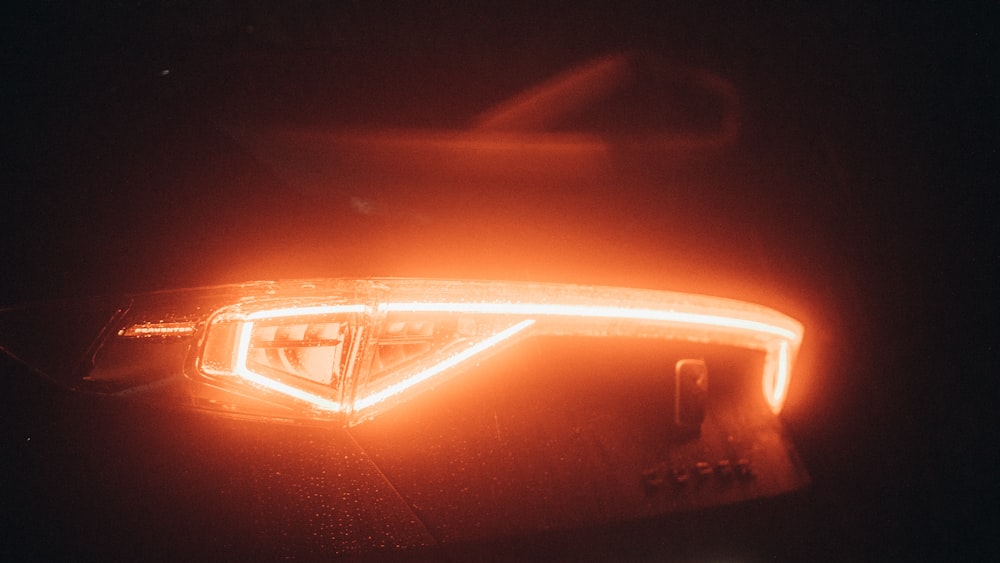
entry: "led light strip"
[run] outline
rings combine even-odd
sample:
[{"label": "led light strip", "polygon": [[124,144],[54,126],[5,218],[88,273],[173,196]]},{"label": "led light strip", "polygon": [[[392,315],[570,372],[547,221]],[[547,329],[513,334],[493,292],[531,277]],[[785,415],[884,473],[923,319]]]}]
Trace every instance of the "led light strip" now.
[{"label": "led light strip", "polygon": [[[254,321],[247,321],[240,324],[237,340],[236,372],[241,378],[266,388],[309,403],[319,409],[334,412],[339,412],[343,409],[341,404],[326,398],[280,382],[252,371],[247,365],[251,339]],[[271,314],[265,317],[270,318]]]},{"label": "led light strip", "polygon": [[[800,338],[800,333],[790,329],[762,322],[732,317],[658,309],[599,306],[542,304],[532,303],[435,302],[392,302],[381,305],[380,309],[391,312],[437,312],[540,316],[559,316],[657,321],[735,329],[770,334],[794,341]],[[247,320],[342,313],[360,313],[365,311],[365,305],[328,305],[304,307],[294,307],[257,311],[246,316]]]},{"label": "led light strip", "polygon": [[634,320],[644,320],[729,328],[771,334],[792,340],[800,336],[792,330],[762,322],[724,316],[682,312],[673,310],[641,309],[622,307],[542,304],[527,303],[409,302],[407,303],[388,303],[383,306],[386,311],[403,312],[441,312],[543,316],[561,316]]},{"label": "led light strip", "polygon": [[[790,354],[788,341],[781,341],[778,345],[776,364],[773,369],[767,366],[763,379],[762,377],[764,395],[772,411],[776,414],[781,410],[786,396],[790,380]],[[773,353],[769,352],[765,365],[769,365]]]},{"label": "led light strip", "polygon": [[527,328],[536,322],[532,318],[518,323],[471,346],[463,351],[448,358],[403,380],[355,401],[355,410],[360,411],[380,402],[463,362],[511,337]]}]

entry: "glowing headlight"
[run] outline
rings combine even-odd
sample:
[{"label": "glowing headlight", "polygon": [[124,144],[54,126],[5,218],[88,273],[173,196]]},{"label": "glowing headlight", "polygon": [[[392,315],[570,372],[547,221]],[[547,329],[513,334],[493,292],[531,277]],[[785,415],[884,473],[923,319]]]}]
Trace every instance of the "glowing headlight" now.
[{"label": "glowing headlight", "polygon": [[666,292],[543,284],[387,280],[369,282],[362,292],[344,291],[325,294],[310,282],[300,294],[288,291],[218,309],[210,318],[197,356],[197,375],[219,385],[251,386],[319,414],[345,413],[353,422],[368,417],[456,373],[465,365],[499,347],[533,335],[631,336],[737,346],[765,352],[762,392],[775,414],[784,402],[794,357],[802,337],[802,325],[785,315],[757,305],[718,298]]},{"label": "glowing headlight", "polygon": [[[107,393],[139,393],[153,389],[186,387],[196,405],[232,413],[295,418],[339,419],[351,424],[371,417],[447,380],[494,352],[536,335],[656,339],[743,348],[763,354],[761,381],[765,401],[775,414],[782,408],[802,336],[802,325],[788,316],[762,306],[721,298],[657,291],[550,284],[385,279],[381,280],[321,280],[259,283],[134,296],[117,308],[94,343],[77,349],[86,359],[81,363],[54,362],[49,342],[38,342],[37,352],[5,337],[2,349],[71,388]],[[45,324],[45,314],[25,309],[22,317]],[[16,321],[17,311],[7,310],[4,322]],[[14,334],[31,335],[33,331],[20,329]],[[52,311],[56,318],[66,318],[64,313]]]}]

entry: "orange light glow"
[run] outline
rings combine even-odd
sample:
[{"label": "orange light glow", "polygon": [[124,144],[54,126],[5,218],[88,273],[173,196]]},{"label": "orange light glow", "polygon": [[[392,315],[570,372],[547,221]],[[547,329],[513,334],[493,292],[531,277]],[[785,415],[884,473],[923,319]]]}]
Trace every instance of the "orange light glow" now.
[{"label": "orange light glow", "polygon": [[[255,306],[252,301],[221,312],[208,328],[219,326],[218,338],[208,338],[203,357],[222,358],[209,367],[201,366],[205,374],[234,376],[324,412],[372,415],[407,396],[516,335],[626,335],[641,326],[642,336],[739,347],[765,352],[761,386],[766,403],[776,415],[783,406],[789,386],[793,361],[802,339],[802,324],[776,311],[741,301],[687,294],[610,288],[477,282],[442,282],[411,280],[387,280],[377,284],[382,299],[362,299],[340,292],[341,298],[292,296],[286,301],[270,299]],[[380,346],[381,339],[389,338],[380,327],[388,314],[455,314],[472,321],[476,331],[438,341],[422,356],[374,374],[372,355],[358,351]],[[262,373],[251,368],[250,359],[255,322],[301,324],[299,332],[287,332],[273,353],[284,359],[273,375],[268,368]],[[329,324],[328,315],[348,315],[354,328],[352,341],[317,340],[319,332],[304,336],[308,323]],[[344,346],[329,357],[344,357],[346,363],[312,368],[307,373],[292,368],[289,357],[296,361],[320,346]],[[226,327],[238,327],[235,336],[225,336]],[[316,382],[330,382],[328,395]],[[234,348],[231,362],[224,359],[230,346]],[[268,309],[269,304],[287,305]],[[349,322],[345,316],[336,322]]]},{"label": "orange light glow", "polygon": [[768,357],[765,362],[765,372],[762,379],[765,398],[775,414],[779,413],[786,398],[790,377],[791,361],[789,355],[789,343],[785,341],[780,341],[776,352],[772,351],[768,353]]},{"label": "orange light glow", "polygon": [[437,375],[510,338],[535,323],[531,318],[520,322],[486,339],[481,341],[450,357],[399,382],[359,399],[355,400],[355,411],[361,411],[381,402]]},{"label": "orange light glow", "polygon": [[531,303],[458,303],[415,302],[411,303],[389,303],[384,306],[387,311],[410,312],[453,312],[487,314],[544,316],[558,316],[653,321],[710,327],[729,328],[770,334],[788,339],[794,339],[798,336],[793,329],[757,321],[733,317],[703,314],[672,310],[641,309],[621,307],[543,304]]},{"label": "orange light glow", "polygon": [[241,324],[238,335],[236,352],[237,356],[236,363],[236,372],[241,378],[271,390],[308,403],[321,410],[335,412],[340,412],[342,408],[340,403],[286,384],[269,377],[253,372],[247,365],[253,326],[253,321],[248,321]]},{"label": "orange light glow", "polygon": [[252,320],[293,317],[330,314],[347,313],[359,313],[364,312],[366,306],[359,304],[351,304],[349,305],[326,305],[299,307],[290,307],[278,309],[271,309],[252,313],[246,316],[247,320]]}]

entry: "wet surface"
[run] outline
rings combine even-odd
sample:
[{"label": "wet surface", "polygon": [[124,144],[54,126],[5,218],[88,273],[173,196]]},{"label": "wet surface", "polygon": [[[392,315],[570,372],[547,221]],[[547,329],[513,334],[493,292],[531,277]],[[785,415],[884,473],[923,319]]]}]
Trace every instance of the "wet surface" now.
[{"label": "wet surface", "polygon": [[[522,536],[546,530],[563,530],[638,519],[791,492],[808,484],[808,478],[759,391],[760,355],[702,346],[670,346],[658,341],[539,338],[489,361],[394,410],[350,430],[438,538],[447,543],[479,541],[492,537]],[[706,357],[713,377],[707,417],[696,436],[674,424],[674,364],[686,354]],[[707,459],[712,461],[711,479],[687,481],[688,472]],[[651,479],[670,480],[650,489]],[[751,457],[758,470],[752,475],[749,466]]]}]

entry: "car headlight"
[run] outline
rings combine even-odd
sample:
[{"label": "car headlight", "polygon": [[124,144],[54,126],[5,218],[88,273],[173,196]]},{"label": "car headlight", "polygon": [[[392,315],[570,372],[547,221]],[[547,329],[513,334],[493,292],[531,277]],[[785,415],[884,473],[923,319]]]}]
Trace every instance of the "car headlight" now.
[{"label": "car headlight", "polygon": [[[782,409],[803,330],[799,321],[760,305],[715,297],[659,291],[552,284],[393,279],[333,280],[267,282],[131,296],[111,311],[110,319],[92,344],[61,352],[82,357],[40,371],[75,389],[114,394],[148,392],[181,388],[193,405],[234,414],[337,421],[354,425],[440,384],[494,352],[535,336],[586,336],[674,340],[744,348],[763,353],[761,385],[764,400],[775,414]],[[30,354],[7,338],[0,342],[6,352],[38,368]],[[19,315],[34,315],[33,310],[7,310],[0,314],[0,329]],[[34,347],[36,357],[48,356],[61,351]],[[676,386],[682,387],[681,372],[697,373],[679,363]]]}]

